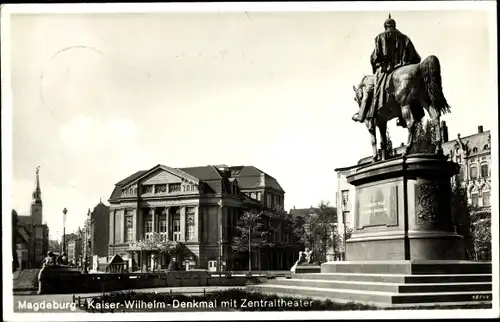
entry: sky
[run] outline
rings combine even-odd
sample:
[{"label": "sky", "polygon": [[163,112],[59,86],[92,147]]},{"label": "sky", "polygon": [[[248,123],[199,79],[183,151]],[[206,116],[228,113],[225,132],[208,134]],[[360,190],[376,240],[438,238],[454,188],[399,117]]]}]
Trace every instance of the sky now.
[{"label": "sky", "polygon": [[[175,167],[201,166],[210,164],[253,165],[276,178],[286,192],[285,209],[311,207],[324,200],[334,204],[337,187],[335,168],[349,166],[371,153],[370,137],[364,125],[350,120],[357,108],[351,87],[372,71],[369,61],[375,37],[381,31],[388,13],[375,11],[339,12],[250,12],[116,14],[15,14],[10,17],[10,64],[12,99],[12,206],[21,215],[28,215],[35,182],[35,170],[39,165],[43,204],[43,215],[53,238],[62,235],[62,208],[68,208],[66,232],[72,232],[82,225],[88,209],[93,209],[101,199],[106,204],[116,182],[139,170],[147,170],[159,164]],[[435,54],[440,59],[444,92],[453,112],[443,117],[449,128],[450,139],[475,133],[479,124],[496,132],[496,85],[491,76],[498,69],[490,62],[497,49],[491,45],[491,15],[485,11],[405,11],[393,10],[398,29],[410,37],[422,58]],[[396,127],[393,119],[388,125],[395,146],[406,141],[406,130]]]}]

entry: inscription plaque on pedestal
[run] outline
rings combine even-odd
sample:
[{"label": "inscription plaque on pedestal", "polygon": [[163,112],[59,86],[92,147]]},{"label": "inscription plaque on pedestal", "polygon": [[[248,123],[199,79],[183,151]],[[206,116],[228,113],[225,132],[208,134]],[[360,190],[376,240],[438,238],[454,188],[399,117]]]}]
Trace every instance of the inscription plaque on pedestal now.
[{"label": "inscription plaque on pedestal", "polygon": [[370,187],[362,188],[357,191],[356,210],[356,229],[359,230],[370,227],[383,226],[398,226],[398,186],[376,187]]}]

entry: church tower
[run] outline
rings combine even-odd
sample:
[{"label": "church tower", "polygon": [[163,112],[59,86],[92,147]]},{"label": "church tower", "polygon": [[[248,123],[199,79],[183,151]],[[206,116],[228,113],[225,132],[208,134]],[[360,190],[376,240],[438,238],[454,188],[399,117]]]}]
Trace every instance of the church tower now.
[{"label": "church tower", "polygon": [[30,213],[32,224],[39,225],[43,224],[42,223],[42,204],[41,193],[39,177],[39,167],[37,167],[36,170],[36,179],[35,188],[32,195],[32,200]]}]

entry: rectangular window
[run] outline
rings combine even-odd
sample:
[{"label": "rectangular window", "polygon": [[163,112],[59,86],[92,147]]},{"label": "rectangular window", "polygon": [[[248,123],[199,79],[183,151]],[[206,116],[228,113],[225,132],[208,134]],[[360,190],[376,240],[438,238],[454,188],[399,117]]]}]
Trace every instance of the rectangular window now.
[{"label": "rectangular window", "polygon": [[132,241],[133,223],[133,217],[131,216],[126,216],[125,219],[126,226],[125,231],[125,241],[127,242]]},{"label": "rectangular window", "polygon": [[490,201],[490,193],[488,190],[487,192],[483,192],[483,198],[482,196],[483,200],[483,206],[487,207],[491,206]]},{"label": "rectangular window", "polygon": [[176,192],[180,192],[181,190],[181,184],[179,183],[175,183],[173,184],[169,184],[169,193]]},{"label": "rectangular window", "polygon": [[155,186],[155,193],[165,193],[167,192],[167,188],[166,184],[160,184]]},{"label": "rectangular window", "polygon": [[472,195],[471,193],[471,200],[472,206],[478,206],[478,195],[477,193],[473,193]]},{"label": "rectangular window", "polygon": [[160,221],[159,230],[160,233],[166,233],[167,231],[167,221]]},{"label": "rectangular window", "polygon": [[145,185],[143,186],[142,187],[142,194],[151,193],[153,192],[153,186],[151,185]]},{"label": "rectangular window", "polygon": [[188,238],[186,239],[190,240],[194,240],[195,234],[195,228],[194,224],[189,224],[188,227]]},{"label": "rectangular window", "polygon": [[144,229],[145,235],[145,239],[147,240],[151,238],[153,229],[153,225],[152,221],[145,221]]},{"label": "rectangular window", "polygon": [[482,166],[481,164],[481,177],[488,177],[489,175],[488,166],[487,164],[483,164]]},{"label": "rectangular window", "polygon": [[347,205],[349,201],[349,190],[342,190],[341,195],[341,204],[343,205]]},{"label": "rectangular window", "polygon": [[174,241],[180,241],[181,232],[180,231],[180,219],[179,215],[177,215],[174,217],[173,224],[173,237]]},{"label": "rectangular window", "polygon": [[476,179],[478,175],[478,170],[476,166],[471,166],[470,169],[470,178],[472,179]]},{"label": "rectangular window", "polygon": [[267,202],[266,206],[269,207],[271,207],[272,203],[272,195],[268,194],[267,195]]},{"label": "rectangular window", "polygon": [[127,227],[126,230],[126,240],[124,241],[128,242],[132,241],[133,235],[133,228],[131,227]]}]

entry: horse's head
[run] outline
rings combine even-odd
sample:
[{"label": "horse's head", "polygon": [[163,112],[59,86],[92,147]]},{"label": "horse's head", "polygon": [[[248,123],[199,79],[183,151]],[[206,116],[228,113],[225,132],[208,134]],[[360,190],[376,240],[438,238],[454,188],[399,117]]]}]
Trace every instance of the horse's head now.
[{"label": "horse's head", "polygon": [[363,101],[363,99],[367,99],[368,90],[374,86],[373,82],[372,77],[368,76],[364,76],[362,80],[358,86],[357,87],[353,85],[353,89],[355,93],[354,99],[358,105],[359,107]]},{"label": "horse's head", "polygon": [[363,90],[364,86],[365,85],[361,84],[357,87],[353,85],[353,89],[355,94],[354,97],[354,101],[360,106],[364,96],[364,92]]}]

